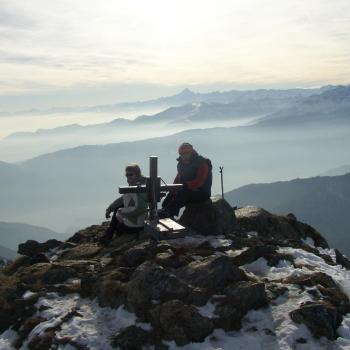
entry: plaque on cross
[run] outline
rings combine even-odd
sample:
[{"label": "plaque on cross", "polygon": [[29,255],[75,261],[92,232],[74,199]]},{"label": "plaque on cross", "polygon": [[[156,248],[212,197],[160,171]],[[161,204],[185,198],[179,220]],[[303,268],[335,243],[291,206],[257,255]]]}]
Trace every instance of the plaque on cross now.
[{"label": "plaque on cross", "polygon": [[134,193],[147,193],[147,199],[149,206],[149,216],[145,223],[145,227],[152,237],[158,239],[163,239],[176,238],[181,236],[181,232],[186,229],[171,219],[158,219],[157,204],[161,199],[161,193],[164,192],[175,191],[179,190],[184,186],[181,184],[167,184],[161,185],[161,179],[158,175],[158,157],[154,156],[150,156],[150,176],[146,178],[146,185],[128,186],[119,187],[119,194]]}]

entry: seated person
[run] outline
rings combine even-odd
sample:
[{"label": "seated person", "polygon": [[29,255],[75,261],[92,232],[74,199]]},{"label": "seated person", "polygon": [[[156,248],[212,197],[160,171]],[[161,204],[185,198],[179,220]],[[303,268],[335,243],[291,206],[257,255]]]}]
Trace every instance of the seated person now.
[{"label": "seated person", "polygon": [[208,159],[203,157],[196,152],[191,144],[187,143],[184,143],[180,145],[178,152],[180,156],[177,160],[177,174],[174,183],[181,183],[185,186],[180,190],[176,192],[169,192],[169,193],[162,203],[163,209],[160,210],[158,214],[160,218],[178,216],[180,208],[191,202],[200,202],[208,200],[211,196],[212,176],[212,168],[211,161]]},{"label": "seated person", "polygon": [[[129,193],[123,195],[110,204],[106,211],[105,215],[107,219],[110,218],[111,213],[113,213],[109,227],[100,239],[100,243],[105,244],[111,241],[115,232],[118,234],[127,233],[139,233],[143,228],[144,221],[147,216],[147,199],[145,193]],[[141,185],[145,184],[146,180],[142,175],[140,167],[136,164],[131,164],[126,167],[125,174],[129,186]]]}]

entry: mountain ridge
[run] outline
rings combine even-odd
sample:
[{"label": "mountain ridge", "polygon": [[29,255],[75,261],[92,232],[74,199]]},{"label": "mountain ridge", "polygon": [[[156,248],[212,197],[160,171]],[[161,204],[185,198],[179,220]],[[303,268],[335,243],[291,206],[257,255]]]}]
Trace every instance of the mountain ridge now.
[{"label": "mountain ridge", "polygon": [[230,203],[238,206],[245,205],[252,205],[263,206],[269,210],[280,214],[295,213],[300,219],[309,223],[323,233],[332,244],[333,246],[340,247],[348,254],[350,254],[350,246],[348,242],[347,234],[350,230],[350,223],[347,217],[347,212],[350,205],[350,173],[337,176],[320,176],[302,179],[296,179],[288,181],[282,181],[265,184],[255,184],[247,185],[226,193],[225,196]]}]

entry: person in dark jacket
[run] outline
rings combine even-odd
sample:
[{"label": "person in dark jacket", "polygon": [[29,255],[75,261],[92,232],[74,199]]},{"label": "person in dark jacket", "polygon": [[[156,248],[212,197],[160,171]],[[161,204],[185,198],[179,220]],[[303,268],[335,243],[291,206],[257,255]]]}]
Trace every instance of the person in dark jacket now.
[{"label": "person in dark jacket", "polygon": [[181,144],[178,151],[179,155],[177,167],[177,174],[173,183],[182,183],[184,188],[176,192],[170,192],[164,200],[162,204],[163,208],[158,213],[160,218],[177,216],[181,208],[187,204],[193,202],[202,202],[207,200],[211,197],[212,175],[212,166],[210,160],[200,155],[196,152],[191,144],[186,142],[186,143]]},{"label": "person in dark jacket", "polygon": [[[99,239],[100,243],[105,244],[111,241],[115,232],[118,234],[127,233],[138,233],[143,229],[144,221],[147,216],[147,199],[145,193],[129,193],[121,196],[111,203],[106,210],[106,219],[110,218],[111,213],[113,213],[110,224],[104,235]],[[136,164],[131,164],[126,167],[125,171],[125,175],[129,186],[134,186],[140,184],[145,184],[146,178],[142,175],[140,167]]]}]

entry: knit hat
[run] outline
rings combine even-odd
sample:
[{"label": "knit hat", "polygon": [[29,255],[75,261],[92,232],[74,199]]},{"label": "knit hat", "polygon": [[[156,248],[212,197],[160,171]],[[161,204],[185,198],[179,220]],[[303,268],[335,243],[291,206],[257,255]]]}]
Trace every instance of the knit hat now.
[{"label": "knit hat", "polygon": [[189,143],[186,142],[181,144],[178,150],[178,152],[181,156],[183,154],[192,153],[194,151],[193,146]]}]

